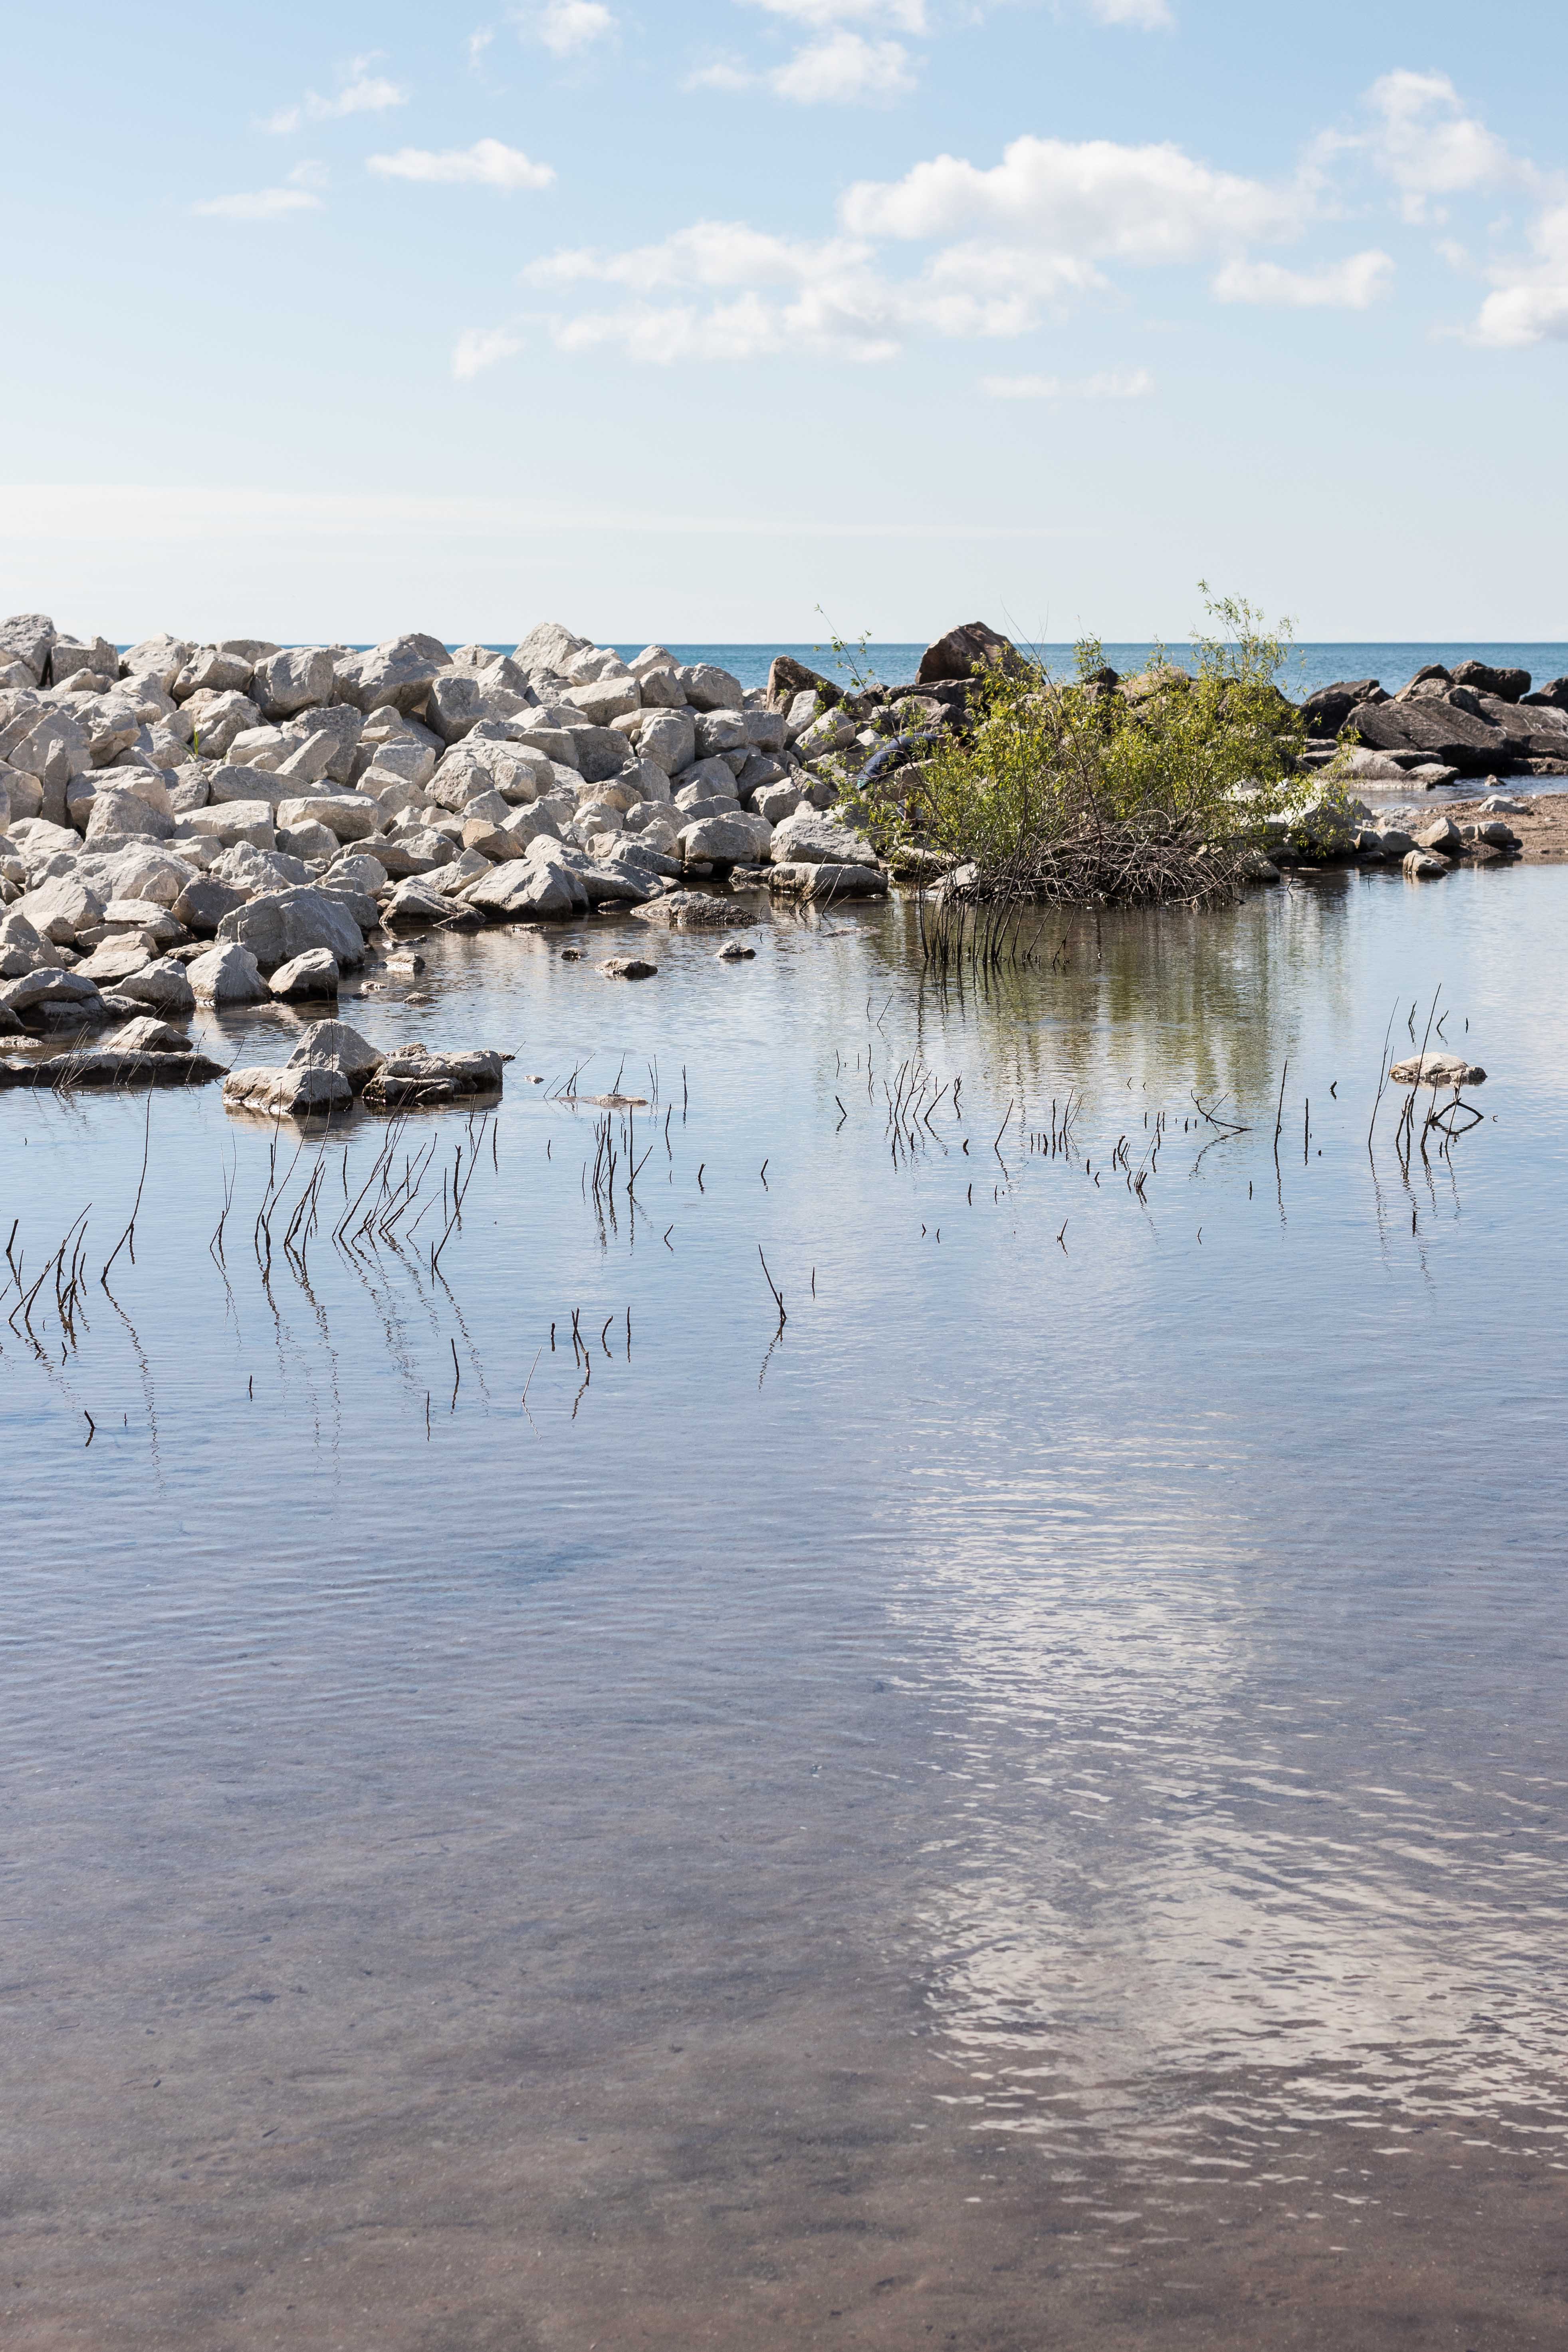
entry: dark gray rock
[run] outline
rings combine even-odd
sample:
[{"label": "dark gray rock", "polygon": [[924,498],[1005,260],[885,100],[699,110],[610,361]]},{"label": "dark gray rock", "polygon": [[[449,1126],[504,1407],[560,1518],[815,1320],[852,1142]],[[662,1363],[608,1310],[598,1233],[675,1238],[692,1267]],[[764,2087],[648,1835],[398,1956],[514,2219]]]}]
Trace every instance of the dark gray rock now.
[{"label": "dark gray rock", "polygon": [[1531,682],[1531,672],[1522,668],[1492,667],[1475,659],[1468,659],[1458,665],[1451,674],[1453,684],[1466,686],[1511,704],[1517,704],[1530,688]]},{"label": "dark gray rock", "polygon": [[1343,728],[1352,710],[1362,706],[1381,703],[1388,698],[1376,679],[1334,682],[1318,688],[1301,703],[1300,714],[1307,735],[1335,736]]},{"label": "dark gray rock", "polygon": [[937,680],[972,677],[989,668],[1015,667],[1019,659],[1010,640],[981,622],[959,625],[929,646],[921,658],[915,682],[921,687]]},{"label": "dark gray rock", "polygon": [[826,708],[837,703],[841,698],[841,689],[834,682],[791,656],[782,654],[774,657],[770,668],[766,689],[767,709],[783,714],[786,713],[796,693],[810,691],[816,695],[821,707]]},{"label": "dark gray rock", "polygon": [[1469,775],[1509,772],[1516,764],[1516,754],[1508,734],[1489,719],[1456,708],[1441,698],[1404,701],[1396,698],[1376,704],[1363,703],[1351,711],[1346,724],[1365,748],[1391,752],[1413,751]]}]

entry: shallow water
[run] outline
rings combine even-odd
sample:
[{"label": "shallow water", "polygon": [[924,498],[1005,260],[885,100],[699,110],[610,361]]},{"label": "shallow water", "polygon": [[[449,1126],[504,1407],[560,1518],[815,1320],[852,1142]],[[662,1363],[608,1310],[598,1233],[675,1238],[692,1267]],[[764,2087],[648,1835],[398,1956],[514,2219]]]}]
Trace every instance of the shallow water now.
[{"label": "shallow water", "polygon": [[[45,1285],[37,1353],[0,1320],[6,1493],[0,1738],[5,1794],[4,2330],[7,2347],[575,2347],[600,2345],[1552,2345],[1564,2336],[1564,1479],[1560,1436],[1568,1286],[1553,1214],[1568,1138],[1558,872],[1460,872],[1437,889],[1334,874],[1219,915],[1065,919],[987,991],[923,986],[908,905],[757,923],[753,963],[719,964],[711,938],[656,936],[657,981],[612,985],[593,962],[643,925],[432,940],[414,1004],[387,976],[342,1012],[374,1040],[497,1045],[516,1055],[495,1118],[409,1120],[396,1161],[433,1142],[425,1221],[404,1254],[330,1241],[388,1131],[375,1119],[279,1150],[269,1286],[258,1263],[273,1136],[205,1093],[110,1101],[0,1096],[6,1207],[27,1283],[89,1201],[87,1317],[70,1349]],[[1418,1045],[1434,1016],[1489,1073],[1470,1135],[1401,1171],[1390,1092],[1366,1140],[1385,1034]],[[641,1093],[602,1221],[588,1178],[603,1112],[560,1097],[574,1068],[579,1093]],[[226,1059],[279,1059],[297,1021],[271,1011],[210,1026]],[[440,1179],[459,1150],[470,1189],[433,1280]],[[318,1164],[322,1213],[300,1267],[281,1237]],[[941,1101],[895,1131],[887,1103],[919,1062]],[[134,1245],[98,1284],[135,1194],[145,1138],[148,1176]]]}]

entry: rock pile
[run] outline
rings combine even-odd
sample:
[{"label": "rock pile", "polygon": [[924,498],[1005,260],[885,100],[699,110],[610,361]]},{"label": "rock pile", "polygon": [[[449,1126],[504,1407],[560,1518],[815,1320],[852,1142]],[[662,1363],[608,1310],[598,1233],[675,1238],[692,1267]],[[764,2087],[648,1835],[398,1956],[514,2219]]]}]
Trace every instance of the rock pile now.
[{"label": "rock pile", "polygon": [[1327,765],[1341,749],[1342,739],[1353,739],[1352,771],[1363,781],[1430,787],[1466,776],[1568,773],[1568,678],[1556,678],[1532,692],[1531,673],[1521,668],[1496,668],[1471,658],[1448,670],[1439,665],[1427,665],[1392,697],[1373,678],[1336,682],[1319,689],[1300,706],[1309,738],[1308,763]]},{"label": "rock pile", "polygon": [[0,627],[0,1028],[63,1027],[258,1000],[331,998],[380,923],[565,918],[601,905],[643,906],[739,866],[786,895],[861,896],[886,889],[886,876],[865,836],[826,819],[848,759],[886,741],[890,725],[940,726],[962,709],[963,683],[937,678],[902,697],[890,721],[880,688],[857,697],[781,656],[764,690],[749,690],[712,664],[684,665],[657,644],[629,663],[551,623],[537,627],[509,655],[409,634],[366,651],[234,639],[197,646],[165,635],[119,652],[104,639],[67,637],[45,615],[18,614]]}]

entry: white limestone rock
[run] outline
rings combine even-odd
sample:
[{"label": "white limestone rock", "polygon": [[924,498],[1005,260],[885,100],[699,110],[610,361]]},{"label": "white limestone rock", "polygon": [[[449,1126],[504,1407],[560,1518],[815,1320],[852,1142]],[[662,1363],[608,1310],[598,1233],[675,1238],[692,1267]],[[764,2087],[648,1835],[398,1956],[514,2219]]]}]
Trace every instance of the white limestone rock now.
[{"label": "white limestone rock", "polygon": [[268,993],[255,956],[245,947],[226,941],[192,960],[184,968],[195,996],[218,1007],[240,1005],[262,1001]]}]

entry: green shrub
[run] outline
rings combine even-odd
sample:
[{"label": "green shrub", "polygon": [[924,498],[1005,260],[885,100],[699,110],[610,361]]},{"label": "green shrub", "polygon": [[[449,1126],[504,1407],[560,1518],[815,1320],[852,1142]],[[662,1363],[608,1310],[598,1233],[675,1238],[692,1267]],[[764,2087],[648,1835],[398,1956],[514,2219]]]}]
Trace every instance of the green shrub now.
[{"label": "green shrub", "polygon": [[1210,633],[1194,635],[1191,670],[1157,657],[1142,676],[1114,683],[1097,641],[1080,643],[1071,680],[1054,679],[1043,663],[1020,656],[975,682],[967,730],[941,740],[914,772],[871,789],[860,814],[886,837],[926,847],[965,867],[964,895],[992,904],[1042,898],[1152,900],[1214,897],[1234,888],[1266,842],[1334,790],[1332,779],[1295,770],[1305,740],[1300,716],[1275,682],[1289,655],[1289,630],[1267,631],[1257,611],[1242,600],[1212,598],[1203,587]]}]

